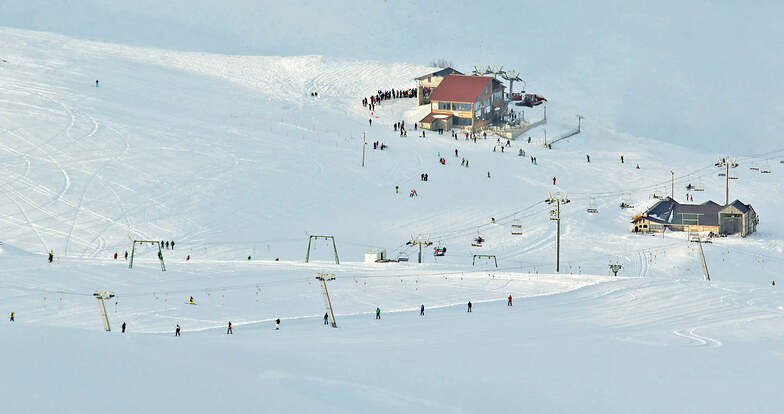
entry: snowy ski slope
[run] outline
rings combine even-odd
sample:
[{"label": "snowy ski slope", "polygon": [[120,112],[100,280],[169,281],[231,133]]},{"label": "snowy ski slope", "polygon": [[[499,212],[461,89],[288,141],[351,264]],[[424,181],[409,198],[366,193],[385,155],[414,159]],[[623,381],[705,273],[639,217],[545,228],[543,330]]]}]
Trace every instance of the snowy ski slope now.
[{"label": "snowy ski slope", "polygon": [[[681,201],[688,183],[704,186],[694,201],[723,200],[723,184],[713,164],[716,154],[632,136],[593,116],[583,119],[583,132],[546,150],[542,140],[573,129],[577,114],[572,103],[550,94],[547,126],[531,130],[532,144],[516,140],[505,152],[493,151],[495,136],[475,143],[438,134],[398,136],[391,124],[402,119],[410,126],[424,114],[408,98],[380,104],[370,127],[359,99],[379,89],[413,87],[413,78],[431,69],[420,65],[320,56],[244,56],[175,51],[83,40],[47,33],[0,27],[0,163],[1,310],[16,313],[17,322],[0,325],[7,385],[0,388],[0,412],[92,412],[109,405],[116,412],[174,411],[470,412],[500,409],[541,412],[777,412],[782,402],[774,387],[780,369],[784,306],[772,284],[783,262],[782,220],[775,216],[781,203],[782,153],[766,147],[740,158],[730,196],[752,204],[761,218],[760,231],[747,239],[725,238],[704,246],[713,282],[704,282],[698,252],[682,233],[640,237],[629,233],[629,217],[653,203],[652,194],[669,194],[671,169],[676,172],[675,197]],[[164,251],[168,272],[161,272],[150,247],[142,247],[132,269],[111,255],[129,249],[129,239],[176,240],[176,249]],[[545,199],[550,192],[568,193],[572,203],[562,206],[562,274],[553,274],[554,228]],[[323,300],[314,276],[321,271],[337,274],[330,290],[340,329],[322,327]],[[416,251],[404,245],[411,235],[426,235],[449,250],[437,263],[427,250],[424,265],[415,265]],[[342,264],[331,264],[331,245],[316,243],[311,263],[303,263],[308,234],[335,234]],[[114,332],[105,335],[92,291],[107,288],[118,295],[106,304]],[[392,257],[409,256],[410,263],[360,264],[364,251],[384,247]],[[366,150],[366,167],[360,167],[363,134],[390,147],[383,151]],[[500,267],[470,261],[476,253],[497,255]],[[610,262],[624,264],[619,279],[607,275]],[[481,249],[469,245],[477,233],[489,240]],[[748,169],[749,165],[771,168],[769,176]],[[236,327],[232,337],[222,334],[229,319]],[[183,338],[172,338],[175,323],[183,326]],[[55,250],[55,264],[46,265],[46,251]],[[514,223],[522,225],[523,237],[510,234]],[[130,328],[125,337],[116,332],[124,320]],[[618,208],[621,200],[637,206],[633,211]],[[539,109],[525,111],[529,119],[543,116]],[[276,317],[284,320],[280,332],[271,327]],[[382,321],[372,319],[375,307],[382,308]],[[469,299],[476,305],[470,315],[463,308]],[[424,319],[416,312],[422,303],[427,309]],[[193,295],[199,305],[184,304]]]}]

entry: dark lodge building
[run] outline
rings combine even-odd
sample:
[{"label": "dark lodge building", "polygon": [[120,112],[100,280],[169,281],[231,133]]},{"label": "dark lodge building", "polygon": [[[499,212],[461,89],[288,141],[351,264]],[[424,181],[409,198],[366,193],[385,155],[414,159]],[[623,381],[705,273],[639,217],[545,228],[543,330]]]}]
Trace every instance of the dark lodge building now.
[{"label": "dark lodge building", "polygon": [[668,197],[656,204],[640,215],[633,218],[633,232],[664,232],[667,228],[671,230],[693,232],[703,232],[708,231],[718,234],[727,235],[738,234],[743,237],[755,232],[759,219],[751,205],[747,205],[737,200],[727,205],[723,206],[711,201],[700,204],[681,204]]}]

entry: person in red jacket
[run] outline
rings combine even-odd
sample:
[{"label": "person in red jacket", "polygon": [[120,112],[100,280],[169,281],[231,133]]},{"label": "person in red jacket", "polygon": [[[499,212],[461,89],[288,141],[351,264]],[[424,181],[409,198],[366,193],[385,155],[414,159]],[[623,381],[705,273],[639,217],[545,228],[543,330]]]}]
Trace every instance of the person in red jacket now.
[{"label": "person in red jacket", "polygon": [[553,177],[552,181],[553,179],[553,185],[556,185],[556,177]]},{"label": "person in red jacket", "polygon": [[512,306],[512,297],[510,294],[508,297],[508,301],[507,306]]}]

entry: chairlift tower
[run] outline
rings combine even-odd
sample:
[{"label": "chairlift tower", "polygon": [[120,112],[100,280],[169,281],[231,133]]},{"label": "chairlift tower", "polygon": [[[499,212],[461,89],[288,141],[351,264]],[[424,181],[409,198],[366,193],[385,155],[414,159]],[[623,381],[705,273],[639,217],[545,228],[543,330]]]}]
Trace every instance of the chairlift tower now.
[{"label": "chairlift tower", "polygon": [[559,273],[560,249],[560,205],[569,203],[570,202],[565,193],[563,196],[556,192],[556,195],[549,194],[545,202],[549,204],[554,204],[555,208],[550,211],[550,220],[556,221],[556,247],[555,268],[555,272]]},{"label": "chairlift tower", "polygon": [[422,246],[429,246],[433,244],[429,239],[429,237],[422,237],[416,238],[412,235],[410,241],[406,242],[406,245],[411,246],[418,245],[419,249],[418,250],[418,263],[422,263]]},{"label": "chairlift tower", "polygon": [[[509,89],[508,93],[510,97],[513,92],[513,85],[515,81],[526,83],[519,77],[520,73],[516,71],[509,71],[502,74],[501,73],[501,77],[509,82]],[[524,85],[523,89],[526,87]]]},{"label": "chairlift tower", "polygon": [[731,177],[729,173],[729,167],[736,168],[740,165],[734,159],[730,161],[726,157],[718,159],[714,166],[719,167],[725,167],[725,172],[718,175],[725,177],[725,206],[729,204],[729,180],[733,179],[738,179],[738,177]]}]

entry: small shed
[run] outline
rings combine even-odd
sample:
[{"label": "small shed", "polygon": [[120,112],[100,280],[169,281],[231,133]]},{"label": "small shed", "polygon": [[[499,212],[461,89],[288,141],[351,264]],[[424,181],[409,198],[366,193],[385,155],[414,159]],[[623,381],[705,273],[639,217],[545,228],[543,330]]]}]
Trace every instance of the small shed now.
[{"label": "small shed", "polygon": [[386,260],[386,251],[382,249],[377,249],[365,253],[364,260],[365,263],[374,263]]},{"label": "small shed", "polygon": [[758,218],[753,208],[749,205],[744,204],[737,199],[731,203],[723,207],[719,212],[719,234],[732,234],[739,233],[743,238],[756,231],[756,227],[758,223]]}]

